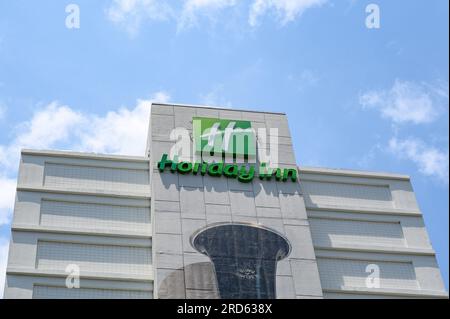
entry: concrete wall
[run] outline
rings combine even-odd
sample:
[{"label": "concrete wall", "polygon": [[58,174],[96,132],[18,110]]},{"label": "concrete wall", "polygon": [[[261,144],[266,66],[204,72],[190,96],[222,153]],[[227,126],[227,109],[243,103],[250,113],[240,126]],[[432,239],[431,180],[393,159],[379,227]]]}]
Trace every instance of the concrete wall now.
[{"label": "concrete wall", "polygon": [[[408,177],[399,175],[309,168],[303,168],[300,175],[301,187],[305,201],[323,290],[325,298],[407,298],[446,297],[447,295],[430,241]],[[378,288],[367,285],[367,279],[373,266],[378,267],[380,280]]]},{"label": "concrete wall", "polygon": [[[149,167],[148,159],[141,158],[58,152],[23,151],[20,166],[5,289],[4,298],[149,298],[153,296],[153,273],[152,269]],[[66,289],[67,265],[75,265],[79,268],[81,277],[80,289]]]},{"label": "concrete wall", "polygon": [[279,167],[297,168],[286,116],[282,114],[266,113],[154,104],[152,107],[149,143],[150,160],[152,168],[152,195],[153,255],[155,274],[155,298],[214,298],[218,296],[214,276],[209,258],[196,251],[190,243],[190,236],[201,228],[218,223],[247,223],[264,226],[282,234],[291,242],[292,250],[288,257],[278,263],[276,282],[277,298],[322,298],[322,292],[313,244],[305,207],[299,183],[288,182],[262,181],[258,178],[247,184],[223,177],[181,175],[167,171],[161,174],[155,166],[163,153],[169,153],[175,142],[170,139],[170,134],[176,127],[183,127],[192,133],[192,116],[228,119],[238,119],[251,120],[253,128],[278,128],[280,145]]}]

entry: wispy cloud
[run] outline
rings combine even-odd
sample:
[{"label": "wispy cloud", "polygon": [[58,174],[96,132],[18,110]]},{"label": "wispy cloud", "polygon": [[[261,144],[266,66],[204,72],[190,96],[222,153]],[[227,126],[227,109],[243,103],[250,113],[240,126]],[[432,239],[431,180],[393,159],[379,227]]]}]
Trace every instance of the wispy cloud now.
[{"label": "wispy cloud", "polygon": [[219,13],[225,9],[233,7],[237,4],[237,0],[185,0],[181,13],[178,20],[178,30],[182,30],[197,24],[200,16],[205,16],[211,20],[215,19],[218,13]]},{"label": "wispy cloud", "polygon": [[[442,181],[448,186],[449,170],[449,159],[448,138],[446,147],[437,146],[423,138],[416,137],[400,138],[400,134],[403,129],[431,123],[447,118],[449,103],[449,93],[448,82],[436,81],[432,84],[428,83],[419,83],[397,80],[390,89],[368,91],[359,96],[359,101],[364,109],[374,109],[380,111],[381,117],[393,123],[392,136],[385,147],[376,147],[381,152],[386,150],[400,159],[412,161],[417,167],[418,172],[425,176],[435,178]],[[425,130],[433,130],[433,126],[425,126]],[[373,149],[367,156],[374,157]]]},{"label": "wispy cloud", "polygon": [[443,151],[435,147],[429,145],[420,139],[414,138],[405,139],[401,140],[393,137],[389,142],[389,151],[391,152],[401,159],[407,159],[412,161],[417,165],[420,172],[426,176],[435,177],[448,184],[449,176],[449,150]]},{"label": "wispy cloud", "polygon": [[326,0],[255,0],[252,5],[250,10],[249,17],[248,21],[251,26],[257,26],[260,22],[261,17],[270,12],[274,13],[281,25],[285,25],[290,22],[301,16],[307,9],[314,7],[320,7],[328,1]]},{"label": "wispy cloud", "polygon": [[303,91],[307,88],[312,87],[314,87],[318,85],[321,79],[318,73],[312,70],[305,69],[299,74],[291,74],[288,76],[288,80],[295,84],[297,88],[299,91]]},{"label": "wispy cloud", "polygon": [[448,107],[448,86],[442,85],[433,85],[425,83],[419,84],[406,81],[396,80],[393,86],[387,90],[379,90],[369,91],[361,94],[359,100],[361,105],[367,109],[374,109],[379,110],[381,116],[392,121],[397,124],[407,123],[420,124],[430,123],[437,119],[437,118],[443,110],[445,105],[445,95],[447,100],[447,109]]},{"label": "wispy cloud", "polygon": [[148,121],[150,114],[150,105],[153,101],[162,102],[169,102],[170,96],[164,92],[157,92],[150,99],[138,100],[135,106],[131,108],[124,107],[101,116],[75,111],[70,107],[57,102],[53,102],[35,113],[31,119],[18,125],[12,142],[6,145],[0,145],[0,205],[0,225],[9,223],[14,202],[15,186],[15,175],[17,171],[21,149],[26,148],[42,149],[57,148],[89,152],[144,156],[145,152],[146,137],[148,128]]},{"label": "wispy cloud", "polygon": [[172,2],[161,0],[112,0],[112,2],[106,11],[106,16],[111,22],[124,28],[130,35],[135,36],[144,22],[148,21],[155,22],[170,21],[174,22],[177,27],[177,31],[185,30],[195,26],[199,26],[201,18],[206,18],[210,23],[220,21],[221,18],[226,23],[233,12],[229,12],[225,15],[226,10],[234,8],[238,10],[242,13],[242,10],[249,10],[247,14],[248,18],[245,24],[254,27],[258,26],[261,22],[262,18],[267,15],[273,17],[283,26],[291,22],[300,17],[308,8],[319,7],[326,3],[329,0],[253,0],[249,6],[245,5],[241,2],[236,0],[182,0],[181,5],[175,4]]},{"label": "wispy cloud", "polygon": [[163,0],[113,0],[111,6],[106,11],[107,18],[112,22],[124,28],[130,35],[135,36],[138,32],[141,26],[144,21],[166,21],[172,18],[174,14],[173,9],[169,3]]}]

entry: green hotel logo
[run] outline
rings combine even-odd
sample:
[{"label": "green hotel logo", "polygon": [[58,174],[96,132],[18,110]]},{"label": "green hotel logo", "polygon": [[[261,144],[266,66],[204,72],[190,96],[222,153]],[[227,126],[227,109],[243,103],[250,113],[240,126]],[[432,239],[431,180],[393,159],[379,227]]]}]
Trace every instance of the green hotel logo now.
[{"label": "green hotel logo", "polygon": [[178,162],[177,158],[170,160],[168,154],[163,154],[160,161],[157,163],[159,172],[163,173],[166,169],[168,167],[172,173],[176,172],[183,175],[191,174],[196,175],[218,177],[224,176],[228,178],[233,178],[243,183],[250,183],[257,175],[262,180],[271,180],[273,177],[276,181],[285,182],[289,180],[293,182],[297,182],[297,169],[291,168],[268,168],[265,163],[261,163],[258,169],[253,165],[245,165],[229,164],[222,162],[207,163],[205,162],[197,162],[193,163],[188,161],[184,161]]},{"label": "green hotel logo", "polygon": [[[197,162],[183,161],[178,161],[177,154],[173,159],[169,159],[168,154],[163,154],[159,162],[157,163],[159,171],[163,173],[168,167],[172,173],[176,172],[183,175],[190,174],[196,175],[218,177],[223,176],[229,178],[236,179],[243,183],[248,183],[254,180],[256,175],[262,180],[271,180],[273,177],[276,181],[285,182],[290,181],[297,182],[297,168],[273,168],[263,162],[257,165],[250,164],[250,160],[256,160],[256,136],[250,121],[195,117],[193,119],[193,133],[195,150],[195,154],[199,156]],[[238,165],[233,159],[237,158],[248,160],[246,164]]]},{"label": "green hotel logo", "polygon": [[193,132],[196,154],[202,156],[206,155],[250,159],[256,158],[256,141],[255,134],[250,121],[210,118],[193,117]]}]

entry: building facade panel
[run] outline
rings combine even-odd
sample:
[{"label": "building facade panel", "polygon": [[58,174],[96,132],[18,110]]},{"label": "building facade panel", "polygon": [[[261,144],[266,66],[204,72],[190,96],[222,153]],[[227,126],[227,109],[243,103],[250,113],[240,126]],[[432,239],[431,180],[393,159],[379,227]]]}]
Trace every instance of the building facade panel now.
[{"label": "building facade panel", "polygon": [[33,288],[33,298],[36,299],[151,299],[153,294],[149,291],[141,291],[110,289],[87,288],[69,289],[65,287],[58,287],[39,285],[35,285]]},{"label": "building facade panel", "polygon": [[367,288],[367,280],[370,279],[367,275],[367,268],[371,265],[376,265],[379,269],[380,276],[379,279],[379,288],[394,289],[401,287],[405,289],[415,290],[419,289],[412,263],[404,262],[369,261],[353,259],[348,259],[318,258],[319,271],[321,274],[322,285],[324,289],[359,288]]},{"label": "building facade panel", "polygon": [[150,207],[140,206],[112,205],[108,204],[69,202],[45,199],[41,201],[40,224],[44,226],[59,227],[72,227],[76,229],[100,229],[110,231],[116,231],[143,232],[151,230],[150,221]]},{"label": "building facade panel", "polygon": [[[53,276],[47,277],[42,275],[36,276],[32,274],[9,274],[6,283],[5,292],[9,295],[5,295],[5,298],[38,299],[75,299],[108,298],[125,298],[125,294],[134,298],[152,298],[153,287],[151,281],[143,282],[116,280],[100,279],[102,280],[83,278],[80,282],[80,288],[76,288],[68,289],[66,283],[66,278],[62,276],[57,277]],[[54,295],[58,292],[58,296]]]},{"label": "building facade panel", "polygon": [[397,222],[387,222],[369,221],[322,218],[310,218],[309,220],[313,234],[313,240],[316,245],[322,247],[336,247],[350,245],[356,243],[369,246],[383,246],[406,247],[405,239],[402,231],[401,224]]},{"label": "building facade panel", "polygon": [[[308,168],[300,169],[300,181],[305,198],[309,198],[305,202],[325,298],[380,297],[392,298],[399,297],[410,298],[414,297],[446,296],[444,286],[434,280],[437,268],[435,255],[428,238],[421,214],[419,209],[408,177],[396,175]],[[420,264],[424,262],[430,266],[427,270]]]},{"label": "building facade panel", "polygon": [[369,185],[346,183],[327,182],[303,180],[302,183],[303,192],[308,195],[305,197],[307,205],[327,205],[331,206],[344,204],[348,206],[386,209],[393,208],[393,202],[389,186],[375,185]]},{"label": "building facade panel", "polygon": [[68,265],[76,265],[81,269],[88,272],[113,273],[124,273],[138,275],[151,275],[151,247],[141,247],[76,243],[51,242],[38,240],[37,245],[36,268],[46,270],[56,270],[65,271]]},{"label": "building facade panel", "polygon": [[[38,152],[25,150],[22,154],[19,176],[5,289],[5,298],[123,298],[128,297],[145,298],[152,297],[152,253],[150,203],[150,187],[148,158],[141,158],[60,152]],[[68,289],[66,279],[71,273],[80,277],[80,288]]]}]

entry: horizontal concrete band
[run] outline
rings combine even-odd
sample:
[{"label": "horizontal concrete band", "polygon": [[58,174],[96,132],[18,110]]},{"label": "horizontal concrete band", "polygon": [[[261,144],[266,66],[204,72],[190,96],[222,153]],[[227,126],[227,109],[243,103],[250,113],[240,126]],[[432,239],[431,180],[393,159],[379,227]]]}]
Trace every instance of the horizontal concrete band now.
[{"label": "horizontal concrete band", "polygon": [[414,211],[397,209],[381,208],[381,209],[362,207],[355,207],[349,206],[345,207],[343,206],[321,205],[316,205],[314,206],[310,205],[306,205],[307,213],[308,211],[308,216],[314,216],[314,211],[323,211],[338,212],[347,213],[370,214],[382,215],[401,216],[407,216],[422,217],[422,213],[419,211]]},{"label": "horizontal concrete band", "polygon": [[318,250],[327,251],[331,251],[354,252],[390,254],[394,254],[396,255],[400,254],[405,255],[430,256],[436,256],[434,249],[422,249],[412,248],[404,247],[406,248],[397,247],[393,247],[389,248],[385,247],[377,247],[365,245],[342,247],[344,246],[336,247],[324,246],[314,245],[314,248],[317,254]]},{"label": "horizontal concrete band", "polygon": [[340,289],[323,289],[323,292],[326,293],[349,294],[350,300],[352,294],[357,295],[380,295],[388,297],[399,297],[422,298],[426,297],[431,298],[441,298],[445,299],[448,298],[448,294],[442,291],[426,290],[397,289],[373,288],[367,289],[369,288],[344,288]]},{"label": "horizontal concrete band", "polygon": [[103,160],[120,161],[125,162],[129,162],[148,163],[150,158],[142,156],[131,156],[117,155],[107,154],[91,153],[77,152],[67,151],[45,150],[41,150],[23,149],[21,152],[22,155],[47,156],[50,157],[77,158],[86,159]]},{"label": "horizontal concrete band", "polygon": [[44,187],[34,186],[30,187],[18,186],[16,191],[35,192],[50,193],[59,194],[82,195],[102,197],[130,198],[131,199],[151,199],[150,186],[149,187],[149,192],[143,193],[110,192],[110,191],[106,192],[88,191],[64,189],[60,189]]},{"label": "horizontal concrete band", "polygon": [[[142,282],[153,282],[153,270],[150,265],[149,271],[150,275],[138,275],[122,274],[114,273],[92,272],[80,272],[80,279],[94,279],[98,280],[119,281]],[[66,278],[69,274],[63,271],[51,270],[46,270],[26,268],[12,267],[8,267],[6,271],[6,275],[32,276],[43,277],[47,277]]]},{"label": "horizontal concrete band", "polygon": [[299,166],[299,170],[300,174],[328,175],[338,176],[353,177],[372,178],[381,179],[396,180],[409,181],[411,176],[401,174],[389,173],[385,172],[363,171],[344,169],[323,168],[317,167],[305,167]]},{"label": "horizontal concrete band", "polygon": [[[28,225],[14,223],[10,228],[14,231],[41,233],[63,234],[70,235],[85,235],[89,236],[112,237],[128,238],[139,239],[148,239],[152,237],[152,230],[150,229],[148,232],[143,233],[131,232],[127,232],[100,230],[93,229],[87,230],[88,229],[67,228],[55,227],[32,225]],[[151,228],[151,225],[149,227]]]}]

